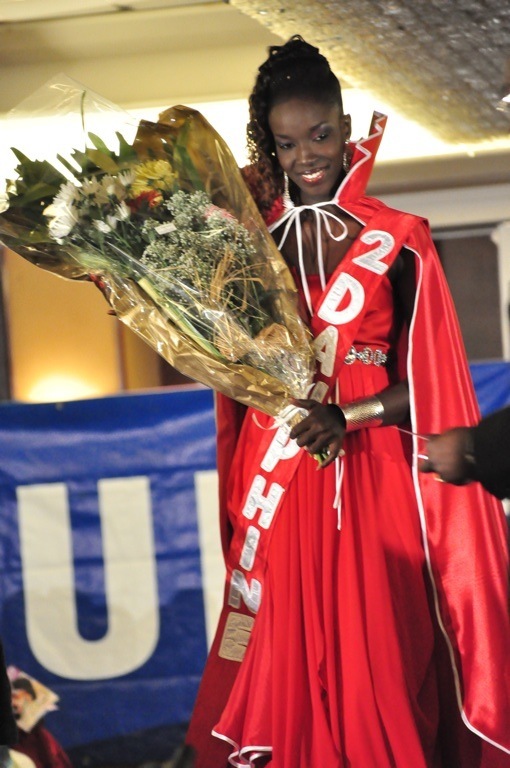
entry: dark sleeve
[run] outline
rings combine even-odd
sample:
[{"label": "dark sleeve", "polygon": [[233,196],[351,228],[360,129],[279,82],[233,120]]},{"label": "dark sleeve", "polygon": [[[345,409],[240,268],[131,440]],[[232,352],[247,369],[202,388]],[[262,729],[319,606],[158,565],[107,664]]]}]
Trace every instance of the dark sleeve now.
[{"label": "dark sleeve", "polygon": [[5,746],[17,744],[18,736],[16,724],[12,711],[11,694],[11,689],[9,680],[7,675],[3,648],[0,641],[0,744]]},{"label": "dark sleeve", "polygon": [[473,429],[476,477],[488,491],[499,498],[510,497],[510,406],[483,418],[478,426]]}]

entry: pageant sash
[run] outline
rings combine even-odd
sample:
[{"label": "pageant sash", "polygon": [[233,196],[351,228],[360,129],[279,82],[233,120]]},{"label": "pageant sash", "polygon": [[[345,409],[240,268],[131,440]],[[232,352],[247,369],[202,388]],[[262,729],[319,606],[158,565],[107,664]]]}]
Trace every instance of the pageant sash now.
[{"label": "pageant sash", "polygon": [[362,231],[351,251],[356,250],[345,266],[343,262],[333,275],[312,319],[311,326],[314,337],[314,348],[319,365],[313,395],[314,399],[323,401],[327,392],[325,387],[331,388],[331,382],[336,382],[340,369],[361,325],[362,320],[382,277],[387,273],[417,222],[416,216],[384,208],[376,213]]}]

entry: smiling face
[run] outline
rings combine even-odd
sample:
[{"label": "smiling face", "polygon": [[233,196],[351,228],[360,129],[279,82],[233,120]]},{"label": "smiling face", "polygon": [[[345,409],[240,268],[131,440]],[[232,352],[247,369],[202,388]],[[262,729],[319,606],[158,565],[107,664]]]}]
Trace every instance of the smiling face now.
[{"label": "smiling face", "polygon": [[313,101],[308,99],[291,98],[274,105],[269,114],[269,125],[275,141],[277,158],[283,170],[300,190],[302,204],[310,204],[329,201],[337,189],[343,170],[343,158],[345,143],[350,135],[351,125],[350,116],[343,114],[339,105]]}]

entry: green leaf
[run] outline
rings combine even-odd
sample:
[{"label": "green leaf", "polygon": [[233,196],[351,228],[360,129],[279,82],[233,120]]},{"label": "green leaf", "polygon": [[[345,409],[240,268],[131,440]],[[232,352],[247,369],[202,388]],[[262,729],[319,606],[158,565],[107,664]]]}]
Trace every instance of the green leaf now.
[{"label": "green leaf", "polygon": [[116,132],[116,136],[118,140],[119,144],[119,151],[118,158],[121,163],[126,163],[131,160],[136,158],[137,155],[133,148],[119,132]]},{"label": "green leaf", "polygon": [[95,149],[87,149],[86,154],[87,156],[98,168],[107,173],[116,173],[119,171],[119,167],[113,158],[109,155],[105,155],[102,151]]},{"label": "green leaf", "polygon": [[11,147],[11,150],[18,160],[22,165],[27,165],[33,162],[34,162],[18,149]]},{"label": "green leaf", "polygon": [[41,205],[43,201],[47,204],[51,201],[66,180],[64,176],[47,161],[32,160],[19,150],[14,148],[12,150],[19,162],[15,170],[19,177],[9,183],[8,193],[9,207],[20,208],[24,206],[30,207],[34,216],[40,216]]},{"label": "green leaf", "polygon": [[42,179],[47,179],[49,183],[53,181],[56,183],[57,181],[61,183],[65,180],[62,174],[53,167],[48,161],[32,160],[13,147],[12,151],[19,161],[16,171],[26,184],[30,185]]},{"label": "green leaf", "polygon": [[97,167],[90,159],[87,154],[77,149],[74,149],[71,154],[72,159],[78,166],[81,169],[79,173],[79,178],[81,178],[85,175],[87,175],[97,169]]},{"label": "green leaf", "polygon": [[193,189],[195,190],[204,191],[205,189],[203,182],[192,161],[186,147],[177,142],[174,149],[174,163],[176,168],[182,168],[181,172],[191,183]]},{"label": "green leaf", "polygon": [[74,165],[71,164],[67,159],[60,155],[57,155],[57,158],[62,165],[75,177],[77,177],[79,173],[79,169]]},{"label": "green leaf", "polygon": [[97,135],[93,133],[88,133],[88,137],[92,143],[95,148],[110,156],[111,152],[103,140]]},{"label": "green leaf", "polygon": [[43,181],[40,181],[30,186],[29,190],[24,194],[13,201],[16,207],[19,207],[30,203],[48,198],[52,200],[60,188],[60,183],[56,186],[52,184],[48,184]]}]

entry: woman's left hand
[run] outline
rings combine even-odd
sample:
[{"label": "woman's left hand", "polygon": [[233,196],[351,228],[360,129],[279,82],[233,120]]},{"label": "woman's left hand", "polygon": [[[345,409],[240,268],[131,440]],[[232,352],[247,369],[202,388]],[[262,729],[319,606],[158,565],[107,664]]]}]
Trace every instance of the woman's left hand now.
[{"label": "woman's left hand", "polygon": [[342,412],[338,406],[331,404],[325,405],[314,400],[297,399],[292,401],[295,405],[308,411],[308,415],[291,430],[290,435],[291,439],[295,439],[297,444],[312,454],[327,454],[326,458],[322,460],[319,466],[323,468],[331,464],[337,458],[344,455],[342,447],[346,429],[345,420]]}]

